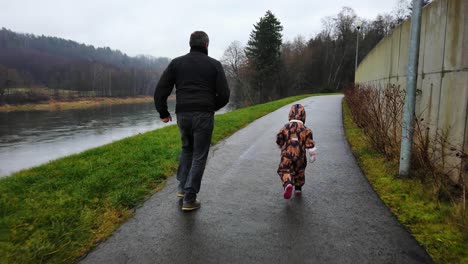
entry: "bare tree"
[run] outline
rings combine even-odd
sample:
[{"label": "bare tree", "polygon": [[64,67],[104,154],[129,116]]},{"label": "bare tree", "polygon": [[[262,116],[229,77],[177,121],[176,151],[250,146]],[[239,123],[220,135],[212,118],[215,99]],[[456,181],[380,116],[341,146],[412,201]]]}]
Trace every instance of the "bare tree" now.
[{"label": "bare tree", "polygon": [[409,8],[410,4],[411,4],[410,0],[398,0],[397,4],[393,10],[392,13],[393,15],[396,19],[397,23],[401,23],[402,22],[410,16],[411,11]]},{"label": "bare tree", "polygon": [[[398,24],[399,23],[400,23],[407,19],[411,16],[412,10],[412,0],[398,0],[397,4],[393,11],[392,10],[392,15],[394,16]],[[422,6],[424,7],[425,6],[431,3],[434,0],[423,0]]]},{"label": "bare tree", "polygon": [[8,83],[7,68],[1,65],[0,66],[0,104],[3,104],[4,100],[4,97]]},{"label": "bare tree", "polygon": [[250,87],[249,82],[249,66],[247,63],[247,58],[245,54],[244,48],[239,41],[233,41],[224,52],[221,61],[227,74],[227,78],[229,83],[232,90],[232,101],[236,104],[254,104],[253,95],[253,91]]},{"label": "bare tree", "polygon": [[[343,70],[343,65],[347,56],[353,49],[354,42],[355,30],[357,20],[357,16],[353,9],[349,7],[343,7],[341,11],[334,19],[334,34],[336,39],[334,57],[331,66],[335,71],[330,70],[327,86],[328,89],[332,88],[336,90],[342,82],[341,77],[343,76],[339,73]],[[339,57],[336,58],[335,53]],[[336,65],[335,63],[335,59],[339,60],[336,60]]]},{"label": "bare tree", "polygon": [[246,63],[246,58],[245,54],[244,49],[239,41],[233,41],[224,52],[223,56],[221,59],[221,61],[225,67],[225,71],[227,72],[228,77],[241,81],[240,74],[240,70],[242,66]]}]

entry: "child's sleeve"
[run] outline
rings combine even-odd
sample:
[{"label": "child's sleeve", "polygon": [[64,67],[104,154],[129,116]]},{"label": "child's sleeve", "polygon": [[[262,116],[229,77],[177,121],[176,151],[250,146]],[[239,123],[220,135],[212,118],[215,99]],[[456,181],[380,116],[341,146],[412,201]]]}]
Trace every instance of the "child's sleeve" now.
[{"label": "child's sleeve", "polygon": [[306,131],[306,137],[305,148],[309,149],[315,147],[315,141],[313,139],[313,135],[312,130],[308,128]]},{"label": "child's sleeve", "polygon": [[284,128],[282,128],[279,133],[278,133],[276,138],[276,142],[278,146],[279,147],[281,148],[285,143]]}]

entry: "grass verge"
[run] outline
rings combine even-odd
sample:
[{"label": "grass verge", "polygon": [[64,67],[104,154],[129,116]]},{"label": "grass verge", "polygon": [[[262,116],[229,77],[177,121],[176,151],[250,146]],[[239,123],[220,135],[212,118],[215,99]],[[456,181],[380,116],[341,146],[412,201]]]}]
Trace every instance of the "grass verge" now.
[{"label": "grass verge", "polygon": [[43,103],[30,104],[16,105],[4,105],[0,106],[0,112],[27,111],[58,111],[63,110],[78,109],[98,107],[104,105],[122,104],[143,103],[151,102],[154,100],[152,96],[144,96],[140,97],[116,98],[105,97],[83,98],[79,98],[74,101],[51,101]]},{"label": "grass verge", "polygon": [[[174,174],[177,166],[180,149],[180,137],[176,124],[167,127],[128,138],[78,154],[62,158],[43,165],[16,173],[9,177],[0,179],[0,263],[70,263],[94,247],[96,243],[106,238],[121,224],[133,215],[133,209],[140,204],[164,185],[166,179]],[[215,116],[215,126],[212,145],[258,118],[287,104],[311,96],[302,95],[254,106]]]},{"label": "grass verge", "polygon": [[398,179],[394,176],[398,174],[398,161],[386,160],[384,156],[372,149],[371,145],[362,131],[353,121],[347,105],[343,102],[343,114],[345,133],[354,154],[361,168],[371,184],[384,202],[416,239],[427,251],[436,263],[468,263],[468,227],[463,225],[463,220],[453,217],[461,214],[456,211],[462,209],[450,203],[439,201],[431,192],[430,187],[415,179]]}]

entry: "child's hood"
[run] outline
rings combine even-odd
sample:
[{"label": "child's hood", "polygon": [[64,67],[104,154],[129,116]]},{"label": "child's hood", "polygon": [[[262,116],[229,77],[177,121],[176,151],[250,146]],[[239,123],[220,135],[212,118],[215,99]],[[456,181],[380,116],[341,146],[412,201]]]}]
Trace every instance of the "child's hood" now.
[{"label": "child's hood", "polygon": [[305,125],[306,118],[306,114],[305,109],[301,104],[294,104],[291,108],[289,114],[289,120],[293,120],[293,119],[302,121]]}]

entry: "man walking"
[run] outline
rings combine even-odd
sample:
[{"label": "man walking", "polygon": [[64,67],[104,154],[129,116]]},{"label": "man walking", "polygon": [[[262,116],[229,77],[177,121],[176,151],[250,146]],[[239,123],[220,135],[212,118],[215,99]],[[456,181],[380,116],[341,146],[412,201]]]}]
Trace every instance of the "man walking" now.
[{"label": "man walking", "polygon": [[179,183],[178,197],[183,197],[183,203],[182,210],[189,211],[200,208],[201,204],[196,198],[199,191],[210,146],[214,123],[214,112],[225,106],[229,100],[230,93],[224,71],[220,62],[208,56],[209,37],[204,31],[196,31],[191,34],[189,43],[191,48],[189,54],[173,59],[162,75],[156,87],[154,98],[156,108],[160,115],[161,120],[166,123],[173,120],[167,108],[167,99],[175,84],[176,90],[176,110],[177,120],[182,142],[182,151],[179,161],[177,176]]}]

